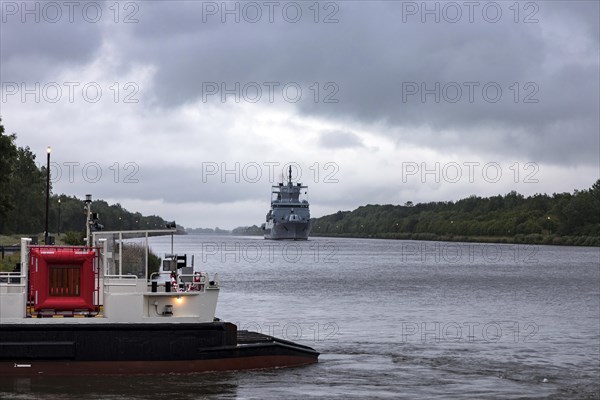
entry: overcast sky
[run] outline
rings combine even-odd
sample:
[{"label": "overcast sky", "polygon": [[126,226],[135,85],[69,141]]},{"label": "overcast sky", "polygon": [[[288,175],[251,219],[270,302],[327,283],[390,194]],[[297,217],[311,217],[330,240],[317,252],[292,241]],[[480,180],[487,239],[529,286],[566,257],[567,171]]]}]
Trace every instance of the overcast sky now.
[{"label": "overcast sky", "polygon": [[1,1],[0,30],[1,117],[7,133],[16,133],[18,146],[30,146],[40,162],[45,162],[46,146],[52,146],[54,192],[83,197],[86,193],[146,214],[156,214],[188,227],[233,227],[262,223],[270,203],[270,186],[280,180],[283,166],[293,162],[294,176],[308,186],[313,218],[341,210],[351,210],[361,205],[456,200],[470,195],[489,196],[515,190],[526,195],[588,189],[599,177],[600,130],[599,111],[599,1],[467,2],[337,1],[262,2],[136,1],[44,2]]}]

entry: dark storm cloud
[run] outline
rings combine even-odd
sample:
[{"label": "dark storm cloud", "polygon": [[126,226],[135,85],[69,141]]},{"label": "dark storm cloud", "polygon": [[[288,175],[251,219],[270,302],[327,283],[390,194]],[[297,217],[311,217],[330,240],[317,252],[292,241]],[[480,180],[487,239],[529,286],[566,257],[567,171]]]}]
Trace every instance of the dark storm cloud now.
[{"label": "dark storm cloud", "polygon": [[[155,67],[154,83],[151,89],[161,108],[173,108],[196,101],[219,105],[223,100],[222,89],[237,89],[243,103],[259,86],[263,93],[259,103],[274,107],[293,105],[302,115],[381,127],[380,132],[400,144],[410,143],[440,151],[458,149],[504,157],[520,157],[553,164],[597,164],[599,143],[598,2],[577,2],[563,1],[519,3],[518,23],[510,2],[498,2],[503,16],[495,23],[481,11],[488,2],[478,2],[470,23],[468,9],[462,6],[462,16],[456,24],[446,21],[454,15],[442,12],[439,24],[432,15],[410,14],[407,7],[423,8],[424,2],[332,2],[333,8],[321,6],[317,24],[310,2],[301,2],[302,18],[294,24],[282,16],[283,2],[274,10],[272,23],[267,8],[261,6],[262,18],[252,23],[253,15],[244,2],[153,1],[138,3],[137,24],[116,24],[107,19],[97,23],[22,24],[7,22],[2,29],[2,80],[32,79],[66,66],[90,61],[103,44],[109,44],[126,64],[136,63]],[[302,89],[302,98],[296,103],[281,96],[280,88],[291,82]],[[271,101],[265,81],[278,83],[275,97]],[[240,15],[223,13],[224,6],[240,10]],[[447,7],[445,2],[428,2],[428,7]],[[225,102],[235,102],[235,95],[226,95]],[[101,3],[110,18],[109,3]],[[322,23],[327,17],[336,23]],[[423,89],[437,92],[423,95]],[[218,91],[207,95],[207,89]]]},{"label": "dark storm cloud", "polygon": [[[502,4],[502,19],[494,24],[482,18],[481,7],[474,12],[474,23],[469,23],[466,13],[458,23],[434,22],[432,15],[422,24],[420,14],[402,17],[407,2],[338,2],[337,24],[315,23],[305,7],[305,17],[296,23],[288,23],[276,13],[273,24],[264,18],[255,23],[247,23],[242,13],[239,24],[229,15],[206,15],[206,2],[152,2],[143,4],[139,22],[121,49],[124,55],[157,66],[155,93],[164,107],[171,107],[198,99],[215,105],[223,101],[221,89],[235,90],[237,82],[242,103],[244,85],[261,86],[263,94],[259,101],[274,106],[291,103],[279,95],[270,103],[263,82],[296,83],[302,90],[302,99],[294,104],[302,114],[363,123],[382,123],[404,131],[424,126],[438,133],[431,136],[397,134],[401,130],[389,129],[396,140],[428,146],[471,147],[474,151],[506,156],[525,157],[557,164],[592,164],[598,161],[598,19],[598,2],[537,2],[538,9],[521,9],[517,24],[507,2]],[[458,131],[461,140],[445,143],[442,131]],[[538,23],[522,23],[525,17],[536,18]],[[235,95],[227,95],[225,102],[235,102]],[[207,96],[207,84],[217,93]],[[437,92],[422,95],[427,90]]]}]

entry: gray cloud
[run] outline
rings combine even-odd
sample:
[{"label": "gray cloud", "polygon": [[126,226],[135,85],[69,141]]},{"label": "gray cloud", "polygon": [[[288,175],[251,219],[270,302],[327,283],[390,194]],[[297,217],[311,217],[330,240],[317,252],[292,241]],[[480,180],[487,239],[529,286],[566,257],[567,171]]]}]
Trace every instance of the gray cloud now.
[{"label": "gray cloud", "polygon": [[[109,83],[127,76],[140,84],[139,104],[102,108],[96,104],[71,104],[68,109],[50,109],[48,104],[12,100],[0,103],[0,113],[9,131],[17,131],[22,142],[43,149],[51,136],[54,146],[79,155],[88,147],[108,152],[120,162],[139,160],[141,183],[135,186],[113,185],[106,179],[94,186],[96,192],[107,192],[113,197],[132,196],[180,204],[189,199],[214,204],[267,199],[270,183],[233,185],[199,181],[197,162],[207,161],[297,158],[304,152],[323,151],[311,159],[337,161],[335,149],[352,149],[363,154],[380,144],[372,144],[375,136],[399,150],[413,148],[440,156],[454,154],[471,159],[536,161],[569,172],[573,167],[597,168],[600,149],[599,2],[563,1],[521,3],[516,24],[510,2],[499,2],[503,12],[500,22],[488,23],[477,8],[471,24],[465,10],[459,23],[421,21],[421,15],[402,16],[404,6],[423,2],[332,2],[339,8],[321,8],[317,23],[309,2],[301,3],[303,15],[297,23],[286,22],[278,8],[271,23],[266,13],[256,24],[228,15],[224,24],[220,15],[206,14],[210,6],[222,7],[223,2],[154,1],[137,3],[137,10],[120,8],[119,21],[114,23],[114,2],[102,2],[103,19],[94,24],[77,17],[75,21],[25,23],[4,14],[0,32],[0,82],[53,82],[59,79],[80,80],[85,77],[69,75],[90,69],[84,79],[104,79],[105,96],[110,96]],[[320,193],[325,205],[385,202],[389,198],[404,201],[401,187],[391,187],[375,178],[368,191],[353,189],[354,177],[343,182],[333,191],[344,199]],[[302,96],[294,102],[280,94],[286,83],[301,88]],[[246,106],[263,120],[242,119],[247,125],[241,126],[238,106]],[[230,92],[222,103],[221,88],[234,89],[239,84],[240,100]],[[283,137],[265,131],[283,127],[296,134]],[[284,110],[295,116],[285,121],[271,122]],[[249,101],[258,86],[263,93],[256,105]],[[272,100],[266,82],[278,83]],[[439,93],[422,95],[422,88],[430,90],[439,85]],[[338,23],[322,23],[333,11]],[[23,123],[19,126],[9,126],[18,113]],[[138,22],[124,23],[128,10]],[[138,69],[148,67],[150,77],[139,75]],[[539,19],[537,23],[522,23],[527,16]],[[229,2],[228,6],[246,7],[246,2]],[[503,96],[495,101],[495,88],[500,88]],[[314,136],[302,135],[309,125]],[[206,93],[207,88],[219,90],[213,95]],[[455,189],[441,193],[461,195]],[[524,9],[527,3],[539,7]],[[427,200],[411,196],[412,201]]]},{"label": "gray cloud", "polygon": [[[37,82],[44,83],[57,81],[58,75],[64,68],[89,62],[95,57],[103,41],[103,29],[102,18],[96,20],[96,11],[101,9],[100,14],[105,20],[109,18],[105,2],[71,2],[71,6],[64,6],[65,3],[55,2],[19,2],[5,1],[0,5],[0,50],[1,78],[2,82]],[[87,3],[92,3],[93,7],[85,7],[86,13],[82,11]],[[67,79],[74,79],[78,77],[71,77]]]},{"label": "gray cloud", "polygon": [[319,138],[319,144],[325,148],[336,149],[353,148],[357,148],[364,147],[364,145],[359,137],[355,134],[351,132],[335,131],[328,131],[322,133]]},{"label": "gray cloud", "polygon": [[[474,23],[421,23],[418,16],[410,17],[407,23],[401,23],[403,2],[339,3],[338,24],[314,24],[307,18],[296,25],[278,19],[273,24],[263,21],[256,23],[223,23],[213,15],[202,23],[202,3],[185,3],[184,8],[166,7],[154,1],[145,10],[122,51],[129,57],[157,66],[156,94],[163,106],[169,107],[202,98],[204,85],[211,82],[233,89],[236,83],[262,85],[264,103],[267,98],[264,82],[297,83],[303,90],[302,100],[295,104],[300,112],[337,120],[352,119],[366,123],[385,123],[392,127],[429,127],[437,131],[450,129],[461,132],[461,143],[470,142],[477,150],[514,154],[552,163],[576,163],[591,164],[597,162],[598,136],[598,24],[590,15],[598,15],[598,4],[586,2],[568,3],[563,2],[541,3],[536,16],[538,23],[515,23],[509,9],[503,6],[503,18],[496,24],[488,23],[476,12]],[[436,140],[410,135],[397,139],[436,147]],[[576,35],[560,37],[570,21],[577,21]],[[421,97],[421,89],[434,89],[440,87],[437,102],[434,93]],[[569,134],[555,135],[556,126],[571,126]],[[515,147],[512,138],[516,131],[526,146]],[[221,101],[220,90],[206,101],[216,105]],[[595,63],[582,59],[583,54],[596,54]],[[276,96],[273,107],[287,104],[281,96]],[[331,95],[338,103],[324,103],[326,95]],[[573,142],[586,145],[569,151]],[[567,53],[572,48],[581,48],[578,54]],[[420,91],[412,96],[406,92],[416,88]],[[496,101],[496,88],[501,89],[501,97]],[[230,94],[225,100],[233,103],[235,97]],[[494,135],[479,141],[481,135]],[[148,48],[148,36],[154,40]]]}]

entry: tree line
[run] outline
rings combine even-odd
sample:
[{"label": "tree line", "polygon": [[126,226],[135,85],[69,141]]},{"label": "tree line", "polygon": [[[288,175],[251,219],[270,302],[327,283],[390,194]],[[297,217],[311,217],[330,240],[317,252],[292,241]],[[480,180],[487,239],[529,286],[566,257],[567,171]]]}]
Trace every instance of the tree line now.
[{"label": "tree line", "polygon": [[312,231],[314,235],[331,236],[391,238],[398,239],[476,241],[491,241],[495,242],[600,246],[600,178],[587,190],[576,190],[572,193],[537,194],[527,197],[512,191],[505,195],[499,195],[486,198],[472,196],[457,201],[421,203],[414,205],[410,201],[403,205],[370,205],[362,206],[353,211],[339,211],[334,214],[314,219]]},{"label": "tree line", "polygon": [[[0,117],[0,234],[18,234],[37,235],[45,231],[46,177],[46,166],[38,167],[35,161],[36,156],[31,151],[29,147],[16,147],[16,135],[6,135],[4,127]],[[167,222],[158,216],[144,216],[138,212],[131,212],[125,209],[119,203],[110,205],[104,200],[94,200],[92,204],[92,211],[99,214],[101,223],[105,230],[164,229]],[[63,194],[51,194],[49,204],[49,234],[85,231],[86,214],[83,200]]]},{"label": "tree line", "polygon": [[[514,191],[507,194],[485,198],[473,196],[454,202],[406,203],[402,205],[370,205],[362,206],[353,211],[339,211],[335,214],[313,219],[313,235],[438,240],[482,241],[600,246],[600,178],[587,190],[576,190],[572,193],[537,194],[526,197]],[[21,234],[36,235],[45,232],[46,167],[37,167],[34,156],[29,147],[16,147],[16,135],[6,135],[0,117],[0,234]],[[130,212],[117,203],[110,205],[101,199],[92,202],[92,211],[100,214],[100,221],[106,230],[160,229],[165,227],[166,221],[158,216],[144,216],[138,212]],[[83,201],[73,196],[52,194],[50,198],[49,217],[49,234],[85,231],[85,213]],[[235,234],[248,234],[248,228],[236,228]],[[254,228],[252,234],[257,234],[259,227]]]}]

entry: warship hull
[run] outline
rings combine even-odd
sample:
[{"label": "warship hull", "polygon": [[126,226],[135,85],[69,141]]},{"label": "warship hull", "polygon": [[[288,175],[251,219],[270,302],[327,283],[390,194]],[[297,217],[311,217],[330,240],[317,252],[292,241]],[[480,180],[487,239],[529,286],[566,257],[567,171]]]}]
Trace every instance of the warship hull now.
[{"label": "warship hull", "polygon": [[296,222],[294,223],[283,223],[273,224],[270,228],[268,223],[265,229],[264,238],[274,240],[307,240],[311,230],[311,222],[304,222],[300,223]]},{"label": "warship hull", "polygon": [[264,238],[274,240],[307,240],[311,230],[311,223],[309,205],[307,198],[307,186],[304,186],[300,183],[292,184],[292,170],[290,165],[288,173],[288,181],[286,185],[282,182],[275,186],[272,186],[271,197],[271,208],[266,216],[266,220],[262,227],[264,231]]}]

